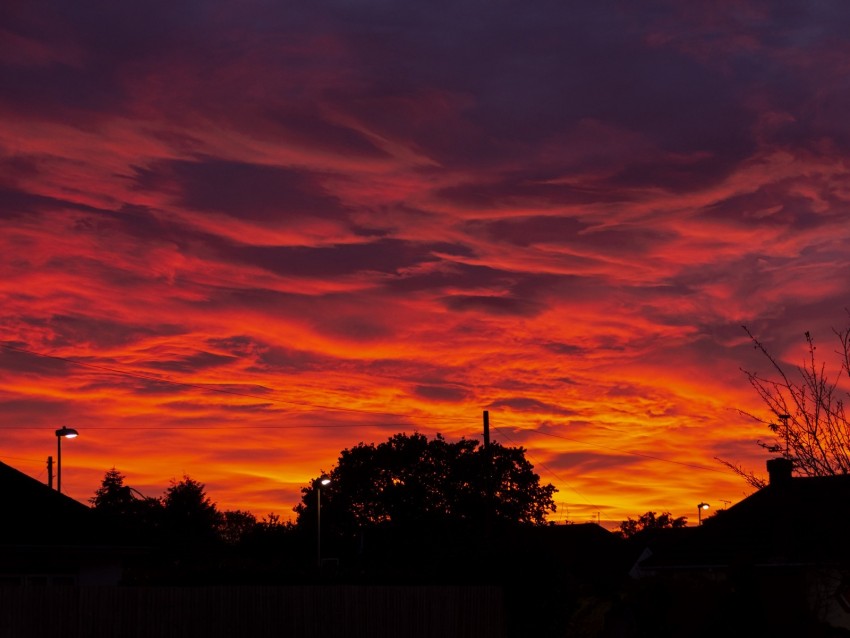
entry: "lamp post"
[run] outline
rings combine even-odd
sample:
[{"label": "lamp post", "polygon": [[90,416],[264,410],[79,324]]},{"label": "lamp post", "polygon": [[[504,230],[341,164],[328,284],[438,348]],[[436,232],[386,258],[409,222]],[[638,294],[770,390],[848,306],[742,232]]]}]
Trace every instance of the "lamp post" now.
[{"label": "lamp post", "polygon": [[57,439],[57,491],[61,493],[61,440],[64,438],[74,438],[78,436],[78,433],[75,429],[64,426],[61,428],[56,430],[55,432]]},{"label": "lamp post", "polygon": [[317,568],[321,570],[321,490],[322,486],[328,485],[331,481],[327,475],[322,475],[316,484],[317,492]]},{"label": "lamp post", "polygon": [[707,510],[711,507],[708,503],[704,502],[700,502],[697,506],[698,510],[698,524],[701,525],[702,521],[702,511]]}]

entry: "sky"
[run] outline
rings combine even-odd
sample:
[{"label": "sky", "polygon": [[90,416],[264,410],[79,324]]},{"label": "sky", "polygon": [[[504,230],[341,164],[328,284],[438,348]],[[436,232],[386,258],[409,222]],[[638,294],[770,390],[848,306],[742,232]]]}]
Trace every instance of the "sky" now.
[{"label": "sky", "polygon": [[753,492],[721,459],[765,475],[767,431],[739,410],[770,420],[742,370],[770,371],[742,328],[746,326],[789,368],[802,364],[807,330],[826,359],[850,314],[850,181],[850,6],[842,0],[738,2],[389,1],[384,0],[116,2],[7,0],[0,16],[0,460],[46,482],[48,456],[57,456],[56,428],[75,427],[81,436],[62,443],[62,491],[86,503],[111,467],[145,496],[158,496],[183,475],[201,481],[217,507],[293,519],[301,488],[336,464],[341,451],[403,433],[483,440],[483,411],[488,411],[492,441],[524,449],[541,481],[556,486],[554,522],[599,522],[609,527],[651,510],[697,519],[697,502],[725,508]]}]

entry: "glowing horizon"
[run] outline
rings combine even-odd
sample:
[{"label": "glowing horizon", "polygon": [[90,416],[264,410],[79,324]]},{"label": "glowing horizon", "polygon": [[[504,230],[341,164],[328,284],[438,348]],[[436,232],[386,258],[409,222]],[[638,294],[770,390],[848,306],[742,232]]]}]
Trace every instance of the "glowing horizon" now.
[{"label": "glowing horizon", "polygon": [[846,65],[850,11],[838,1],[803,7],[740,2],[709,8],[663,3],[638,11],[612,1],[586,6],[496,4],[479,11],[467,4],[440,8],[335,2],[296,8],[266,3],[189,2],[181,7],[80,6],[47,0],[8,9],[0,18],[0,213],[2,223],[0,355],[0,460],[42,480],[61,425],[81,434],[63,445],[62,491],[86,503],[113,466],[140,492],[156,497],[185,474],[201,482],[218,507],[291,517],[302,486],[334,465],[341,450],[403,432],[482,439],[482,411],[489,411],[492,440],[525,449],[542,482],[556,485],[557,521],[618,523],[651,510],[697,520],[697,503],[708,502],[712,512],[752,492],[718,457],[763,474],[767,457],[754,442],[770,434],[737,412],[743,410],[769,418],[740,368],[768,371],[741,326],[745,325],[791,368],[802,362],[805,330],[811,332],[828,360],[833,329],[848,324],[850,247]]}]

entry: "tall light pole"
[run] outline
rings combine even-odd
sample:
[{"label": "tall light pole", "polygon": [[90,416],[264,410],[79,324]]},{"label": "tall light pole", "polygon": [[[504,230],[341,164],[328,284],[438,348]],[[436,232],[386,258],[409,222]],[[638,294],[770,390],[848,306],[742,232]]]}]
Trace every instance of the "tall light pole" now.
[{"label": "tall light pole", "polygon": [[322,475],[316,484],[317,492],[317,568],[321,570],[321,487],[328,485],[331,481],[327,475]]},{"label": "tall light pole", "polygon": [[78,436],[78,433],[75,429],[64,426],[61,428],[56,430],[55,432],[57,439],[57,491],[61,493],[61,440],[64,438],[74,438]]},{"label": "tall light pole", "polygon": [[698,510],[698,524],[701,525],[702,521],[702,511],[707,510],[711,507],[708,503],[704,502],[700,502],[697,506]]}]

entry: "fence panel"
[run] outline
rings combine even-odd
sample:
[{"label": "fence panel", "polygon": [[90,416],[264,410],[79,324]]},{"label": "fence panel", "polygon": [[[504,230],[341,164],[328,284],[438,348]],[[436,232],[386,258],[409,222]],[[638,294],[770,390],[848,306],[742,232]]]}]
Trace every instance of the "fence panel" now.
[{"label": "fence panel", "polygon": [[241,638],[479,638],[505,638],[502,588],[470,586],[340,586],[88,587],[0,587],[0,638]]}]

